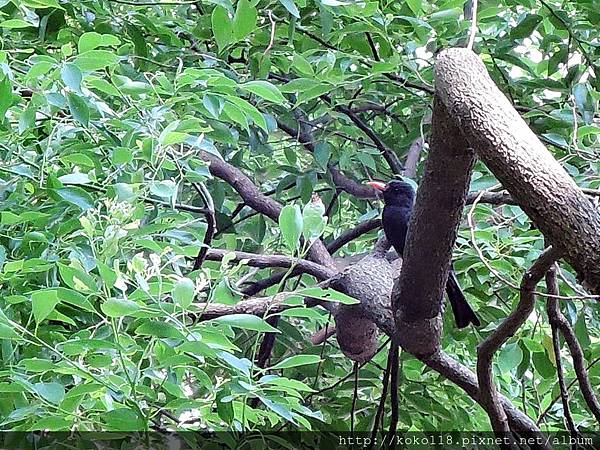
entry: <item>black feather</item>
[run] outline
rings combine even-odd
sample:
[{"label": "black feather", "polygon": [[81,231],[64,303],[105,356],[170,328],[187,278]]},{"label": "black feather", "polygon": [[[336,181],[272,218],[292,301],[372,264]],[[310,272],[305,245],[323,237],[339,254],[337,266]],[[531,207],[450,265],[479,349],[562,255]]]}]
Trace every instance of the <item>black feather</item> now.
[{"label": "black feather", "polygon": [[[382,220],[383,229],[387,239],[400,256],[403,255],[409,223],[415,198],[415,191],[410,184],[402,181],[394,180],[387,184],[387,188],[383,192],[384,205]],[[471,324],[479,327],[480,321],[468,303],[459,285],[454,271],[450,270],[446,287],[446,291],[454,316],[457,327],[463,328]]]}]

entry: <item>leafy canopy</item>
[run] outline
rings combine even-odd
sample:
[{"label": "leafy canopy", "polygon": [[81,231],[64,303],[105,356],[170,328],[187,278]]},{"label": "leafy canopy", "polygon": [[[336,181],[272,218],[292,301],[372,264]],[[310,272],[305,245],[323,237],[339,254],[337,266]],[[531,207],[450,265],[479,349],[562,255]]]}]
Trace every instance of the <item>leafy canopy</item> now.
[{"label": "leafy canopy", "polygon": [[[217,229],[212,248],[305,257],[310,240],[322,236],[326,244],[348,229],[379,215],[378,204],[335,189],[332,168],[349,180],[391,179],[388,149],[402,162],[414,141],[429,134],[434,51],[463,43],[471,23],[463,19],[463,1],[423,2],[268,0],[138,2],[112,1],[0,0],[0,270],[0,427],[15,430],[147,430],[158,420],[171,428],[176,425],[159,411],[165,410],[185,426],[224,430],[259,429],[349,429],[353,394],[351,363],[332,342],[316,348],[306,338],[329,320],[323,309],[293,308],[284,313],[268,370],[253,363],[262,335],[275,329],[266,319],[244,314],[199,322],[188,321],[188,312],[202,312],[206,302],[229,305],[239,302],[243,281],[267,278],[272,269],[255,269],[229,255],[190,272],[206,233],[205,206],[193,183],[208,187],[216,211]],[[581,187],[598,188],[598,50],[588,43],[597,35],[598,9],[586,1],[555,4],[505,1],[479,3],[477,49],[494,78]],[[473,228],[462,227],[455,255],[461,284],[486,326],[479,330],[456,331],[447,317],[444,349],[473,368],[477,343],[504,318],[519,297],[514,285],[543,248],[543,238],[517,206],[480,205],[473,209]],[[503,348],[494,365],[499,388],[534,418],[549,407],[543,427],[564,428],[549,327],[540,301],[534,318]],[[401,354],[400,430],[488,429],[487,416],[456,386],[424,368],[419,361]],[[211,175],[202,152],[221,157],[250,176],[260,190],[286,206],[276,222],[249,209],[229,183]],[[584,347],[593,386],[600,381],[599,313],[594,304],[568,301],[562,305]],[[385,351],[360,370],[355,428],[369,431],[381,392]],[[337,253],[342,256],[361,254],[374,246],[377,230],[352,241]],[[582,428],[595,426],[578,392],[572,391],[572,414]],[[315,279],[307,275],[270,287],[264,295],[316,285]],[[472,191],[493,187],[497,181],[479,164],[473,177]],[[575,275],[562,268],[561,294],[577,294]],[[306,210],[314,193],[319,193],[327,212]],[[312,140],[301,143],[295,137],[308,126]],[[568,381],[575,377],[569,358],[563,359]]]}]

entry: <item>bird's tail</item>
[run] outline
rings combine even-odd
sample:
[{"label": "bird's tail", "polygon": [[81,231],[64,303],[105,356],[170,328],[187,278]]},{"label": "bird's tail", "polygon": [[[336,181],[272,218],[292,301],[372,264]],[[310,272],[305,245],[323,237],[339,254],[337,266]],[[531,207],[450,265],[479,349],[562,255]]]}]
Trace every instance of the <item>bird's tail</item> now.
[{"label": "bird's tail", "polygon": [[468,303],[459,285],[454,270],[449,270],[448,280],[446,286],[446,291],[455,319],[456,324],[458,328],[465,328],[471,323],[476,326],[480,326],[480,322],[475,313]]}]

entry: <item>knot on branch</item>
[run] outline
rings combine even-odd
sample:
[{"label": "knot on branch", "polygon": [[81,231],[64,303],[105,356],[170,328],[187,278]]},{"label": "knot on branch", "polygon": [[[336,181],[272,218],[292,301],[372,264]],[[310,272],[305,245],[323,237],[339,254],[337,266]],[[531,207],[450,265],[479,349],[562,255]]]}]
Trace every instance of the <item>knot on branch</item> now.
[{"label": "knot on branch", "polygon": [[395,332],[390,307],[390,302],[394,276],[398,273],[400,266],[400,259],[391,263],[386,259],[384,254],[375,253],[366,256],[354,265],[348,267],[338,275],[330,279],[329,286],[352,297],[360,300],[360,304],[352,305],[340,305],[333,313],[336,326],[336,337],[341,350],[349,358],[360,363],[370,360],[377,351],[378,324],[387,333],[391,335]]},{"label": "knot on branch", "polygon": [[404,321],[402,317],[397,318],[397,322],[398,329],[402,329],[402,333],[398,333],[398,344],[406,351],[416,356],[425,357],[439,351],[439,344],[441,337],[443,325],[442,317],[439,315],[429,319],[421,319],[411,322]]},{"label": "knot on branch", "polygon": [[336,337],[341,350],[349,358],[359,363],[363,363],[370,360],[374,356],[377,351],[378,345],[378,329],[376,324],[365,316],[361,305],[347,305],[339,308],[334,317],[336,328]]}]

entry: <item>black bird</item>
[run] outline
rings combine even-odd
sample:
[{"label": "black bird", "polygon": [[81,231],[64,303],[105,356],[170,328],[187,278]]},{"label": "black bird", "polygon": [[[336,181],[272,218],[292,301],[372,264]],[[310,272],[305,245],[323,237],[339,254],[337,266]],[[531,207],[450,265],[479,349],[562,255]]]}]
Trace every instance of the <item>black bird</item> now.
[{"label": "black bird", "polygon": [[[368,185],[382,192],[384,203],[382,222],[384,232],[388,240],[400,256],[403,255],[410,217],[412,212],[415,196],[415,191],[411,184],[398,180],[393,180],[386,184],[379,182],[369,182]],[[450,270],[446,286],[446,291],[454,316],[457,327],[462,328],[466,327],[471,323],[478,327],[481,323],[467,301],[459,285],[454,271]]]}]

